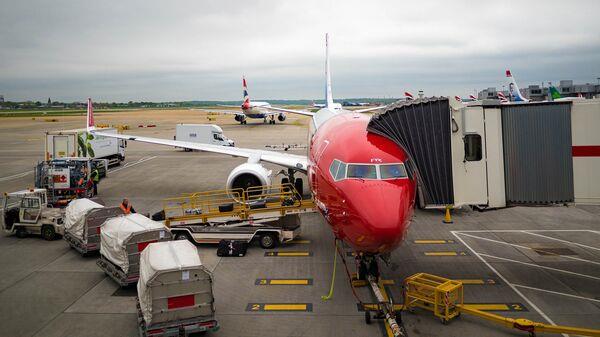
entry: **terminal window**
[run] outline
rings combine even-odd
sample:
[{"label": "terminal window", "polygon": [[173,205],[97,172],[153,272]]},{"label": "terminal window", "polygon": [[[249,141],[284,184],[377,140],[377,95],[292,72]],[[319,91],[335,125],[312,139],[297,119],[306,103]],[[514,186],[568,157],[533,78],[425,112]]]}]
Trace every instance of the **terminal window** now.
[{"label": "terminal window", "polygon": [[465,157],[465,161],[478,161],[482,159],[482,140],[480,135],[476,134],[469,134],[464,136],[464,141]]}]

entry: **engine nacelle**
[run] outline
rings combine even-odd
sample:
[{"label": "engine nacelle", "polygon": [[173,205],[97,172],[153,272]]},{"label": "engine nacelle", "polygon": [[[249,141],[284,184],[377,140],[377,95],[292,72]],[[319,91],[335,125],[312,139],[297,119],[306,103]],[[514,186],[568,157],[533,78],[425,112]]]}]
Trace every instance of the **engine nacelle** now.
[{"label": "engine nacelle", "polygon": [[279,117],[277,117],[280,122],[281,122],[285,121],[286,117],[286,115],[282,113],[277,116]]},{"label": "engine nacelle", "polygon": [[[245,190],[250,187],[257,187],[271,185],[271,181],[272,171],[267,169],[258,163],[245,163],[238,166],[232,170],[228,177],[226,186],[228,190],[241,188]],[[261,191],[257,191],[258,194]]]},{"label": "engine nacelle", "polygon": [[245,120],[245,116],[236,114],[234,118],[236,120],[234,121],[243,122]]}]

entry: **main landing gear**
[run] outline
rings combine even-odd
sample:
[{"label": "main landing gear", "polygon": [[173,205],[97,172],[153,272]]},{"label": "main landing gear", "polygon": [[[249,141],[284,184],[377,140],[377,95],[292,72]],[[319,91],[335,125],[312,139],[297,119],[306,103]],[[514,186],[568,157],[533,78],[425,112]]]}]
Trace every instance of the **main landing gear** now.
[{"label": "main landing gear", "polygon": [[270,117],[266,117],[264,118],[264,122],[266,123],[268,119],[269,124],[275,124],[275,115],[270,115]]}]

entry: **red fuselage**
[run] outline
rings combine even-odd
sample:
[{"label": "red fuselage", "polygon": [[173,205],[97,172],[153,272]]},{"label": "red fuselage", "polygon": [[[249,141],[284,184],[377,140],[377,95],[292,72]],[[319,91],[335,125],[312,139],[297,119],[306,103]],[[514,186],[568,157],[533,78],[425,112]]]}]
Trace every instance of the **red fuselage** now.
[{"label": "red fuselage", "polygon": [[343,113],[330,118],[316,129],[310,140],[308,176],[311,190],[317,205],[331,227],[336,237],[345,241],[357,252],[373,254],[387,253],[398,247],[405,238],[414,209],[415,193],[415,182],[412,178],[378,179],[347,178],[336,181],[330,172],[331,163],[336,159],[344,163],[367,164],[388,164],[405,163],[407,154],[397,145],[387,138],[367,132],[368,116],[355,113]]}]

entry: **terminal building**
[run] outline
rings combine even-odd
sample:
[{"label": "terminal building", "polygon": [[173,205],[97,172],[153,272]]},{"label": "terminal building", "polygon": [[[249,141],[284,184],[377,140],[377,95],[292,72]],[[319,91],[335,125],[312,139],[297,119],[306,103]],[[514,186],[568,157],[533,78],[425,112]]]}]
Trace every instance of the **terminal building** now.
[{"label": "terminal building", "polygon": [[[580,95],[585,98],[592,99],[590,98],[600,97],[600,83],[596,84],[587,83],[585,84],[574,84],[572,80],[561,80],[559,84],[556,88],[563,97],[576,97]],[[549,88],[542,85],[529,85],[528,87],[522,88],[520,90],[523,96],[533,101],[540,101],[547,100]],[[482,100],[485,99],[498,99],[498,90],[494,87],[490,87],[483,90],[478,93],[478,99]],[[508,90],[502,90],[502,92],[506,97],[510,97]]]}]

